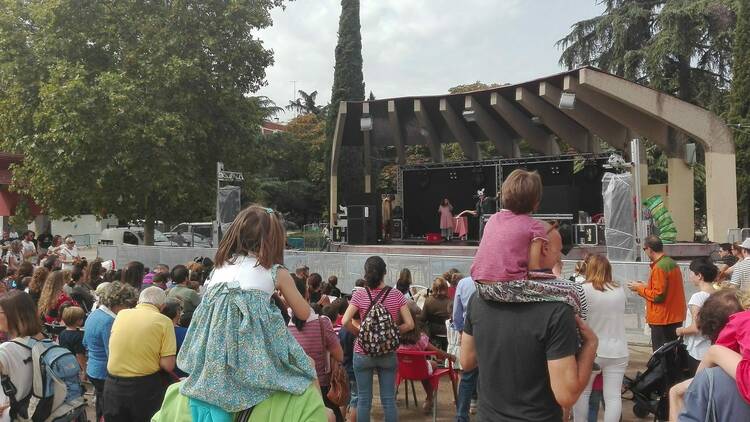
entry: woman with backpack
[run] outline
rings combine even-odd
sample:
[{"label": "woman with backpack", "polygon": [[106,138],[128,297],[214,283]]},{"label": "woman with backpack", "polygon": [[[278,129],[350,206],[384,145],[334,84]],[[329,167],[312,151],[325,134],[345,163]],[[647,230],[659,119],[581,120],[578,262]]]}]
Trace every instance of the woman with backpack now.
[{"label": "woman with backpack", "polygon": [[[41,331],[41,322],[37,315],[36,305],[30,295],[24,292],[13,290],[0,298],[0,331],[7,331],[13,340],[0,344],[0,372],[3,376],[3,390],[16,392],[10,398],[10,415],[12,420],[49,420],[71,411],[71,421],[85,411],[85,403],[82,398],[83,391],[79,379],[80,367],[75,358],[68,350],[45,338]],[[34,409],[34,415],[28,415],[29,402],[35,377],[41,377],[42,383],[34,393],[40,400]],[[55,394],[58,384],[52,390],[50,377],[64,384],[64,389]],[[32,352],[41,355],[38,366],[31,358]],[[60,400],[55,396],[60,393],[65,394],[65,400]]]},{"label": "woman with backpack", "polygon": [[[400,335],[414,329],[414,322],[405,297],[401,292],[385,285],[386,264],[380,256],[374,256],[367,259],[364,266],[366,287],[355,291],[343,318],[344,327],[358,337],[355,343],[353,365],[358,391],[357,422],[369,422],[372,402],[372,376],[377,370],[380,389],[380,396],[386,422],[394,422],[398,420],[395,396],[395,378],[397,367],[397,358],[395,353],[398,348]],[[353,316],[359,314],[361,323],[356,325]]]}]

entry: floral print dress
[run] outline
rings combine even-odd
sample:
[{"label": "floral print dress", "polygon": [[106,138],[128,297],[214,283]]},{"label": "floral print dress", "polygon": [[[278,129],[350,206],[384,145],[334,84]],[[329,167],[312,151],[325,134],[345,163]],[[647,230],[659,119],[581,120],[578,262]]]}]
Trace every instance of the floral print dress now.
[{"label": "floral print dress", "polygon": [[[239,412],[253,407],[279,391],[299,395],[306,391],[315,378],[315,370],[302,348],[289,332],[280,311],[271,301],[271,294],[275,288],[277,267],[267,270],[257,266],[254,257],[238,257],[233,264],[226,264],[230,269],[223,272],[225,280],[207,280],[208,289],[205,296],[196,310],[177,359],[177,365],[189,375],[181,387],[181,393],[190,398],[192,407],[195,400],[231,413]],[[252,273],[262,275],[263,271],[270,271],[270,280],[263,289],[248,288],[237,278]],[[231,270],[234,275],[226,279]],[[252,271],[246,269],[252,265]],[[240,271],[244,265],[245,272]]]}]

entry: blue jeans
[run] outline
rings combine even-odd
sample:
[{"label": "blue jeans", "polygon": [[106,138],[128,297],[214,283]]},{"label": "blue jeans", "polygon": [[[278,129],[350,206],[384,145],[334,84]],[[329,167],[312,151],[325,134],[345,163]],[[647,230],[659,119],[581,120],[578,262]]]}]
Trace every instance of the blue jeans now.
[{"label": "blue jeans", "polygon": [[477,387],[479,373],[477,367],[473,370],[469,371],[465,371],[462,373],[458,391],[456,422],[469,422],[469,415],[471,400]]},{"label": "blue jeans", "polygon": [[379,380],[380,396],[385,418],[385,422],[394,422],[398,421],[398,414],[396,406],[395,393],[395,379],[397,367],[397,361],[396,354],[392,353],[382,356],[374,357],[355,353],[353,359],[353,366],[358,390],[357,409],[357,422],[369,422],[372,403],[373,389],[372,391],[373,373],[377,371]]}]

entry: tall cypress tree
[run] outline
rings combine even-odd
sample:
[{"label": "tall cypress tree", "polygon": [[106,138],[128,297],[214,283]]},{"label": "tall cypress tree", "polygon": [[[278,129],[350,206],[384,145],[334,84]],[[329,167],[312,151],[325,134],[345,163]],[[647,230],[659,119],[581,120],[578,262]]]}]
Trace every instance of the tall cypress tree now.
[{"label": "tall cypress tree", "polygon": [[730,96],[730,107],[728,115],[729,124],[739,125],[734,132],[737,166],[737,182],[738,198],[740,214],[747,224],[750,211],[750,5],[743,1],[739,3],[733,48],[734,54],[733,72],[734,76]]},{"label": "tall cypress tree", "polygon": [[[338,41],[335,51],[335,64],[333,85],[326,129],[327,141],[327,155],[330,159],[332,142],[340,101],[361,101],[365,99],[365,85],[363,79],[363,71],[362,46],[360,28],[360,0],[341,0],[341,10],[338,34]],[[339,180],[347,183],[339,183],[340,197],[340,202],[350,203],[356,194],[364,190],[362,156],[362,148],[347,147],[342,149],[339,161]]]}]

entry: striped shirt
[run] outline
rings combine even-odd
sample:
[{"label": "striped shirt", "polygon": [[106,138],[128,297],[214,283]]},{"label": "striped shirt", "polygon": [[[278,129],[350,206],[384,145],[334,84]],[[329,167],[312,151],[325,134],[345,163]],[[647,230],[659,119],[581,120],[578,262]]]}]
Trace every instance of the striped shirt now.
[{"label": "striped shirt", "polygon": [[750,291],[750,258],[745,258],[735,264],[732,271],[731,284],[743,291]]},{"label": "striped shirt", "polygon": [[[384,300],[382,296],[379,300],[390,314],[395,324],[400,324],[401,320],[399,312],[402,306],[407,304],[406,299],[402,293],[396,289],[390,288]],[[368,290],[374,300],[382,289],[357,289],[353,293],[352,297],[349,303],[357,308],[360,316],[360,321],[364,321],[367,312],[371,303],[368,293]],[[354,351],[359,354],[365,354],[361,347],[360,343],[356,340]]]},{"label": "striped shirt", "polygon": [[328,361],[330,358],[329,352],[339,343],[339,339],[337,335],[334,331],[330,319],[325,316],[319,316],[313,313],[307,320],[301,332],[291,321],[288,327],[289,332],[294,336],[297,341],[302,347],[306,354],[312,358],[315,362],[316,372],[321,386],[324,387],[330,385],[330,364]]}]

